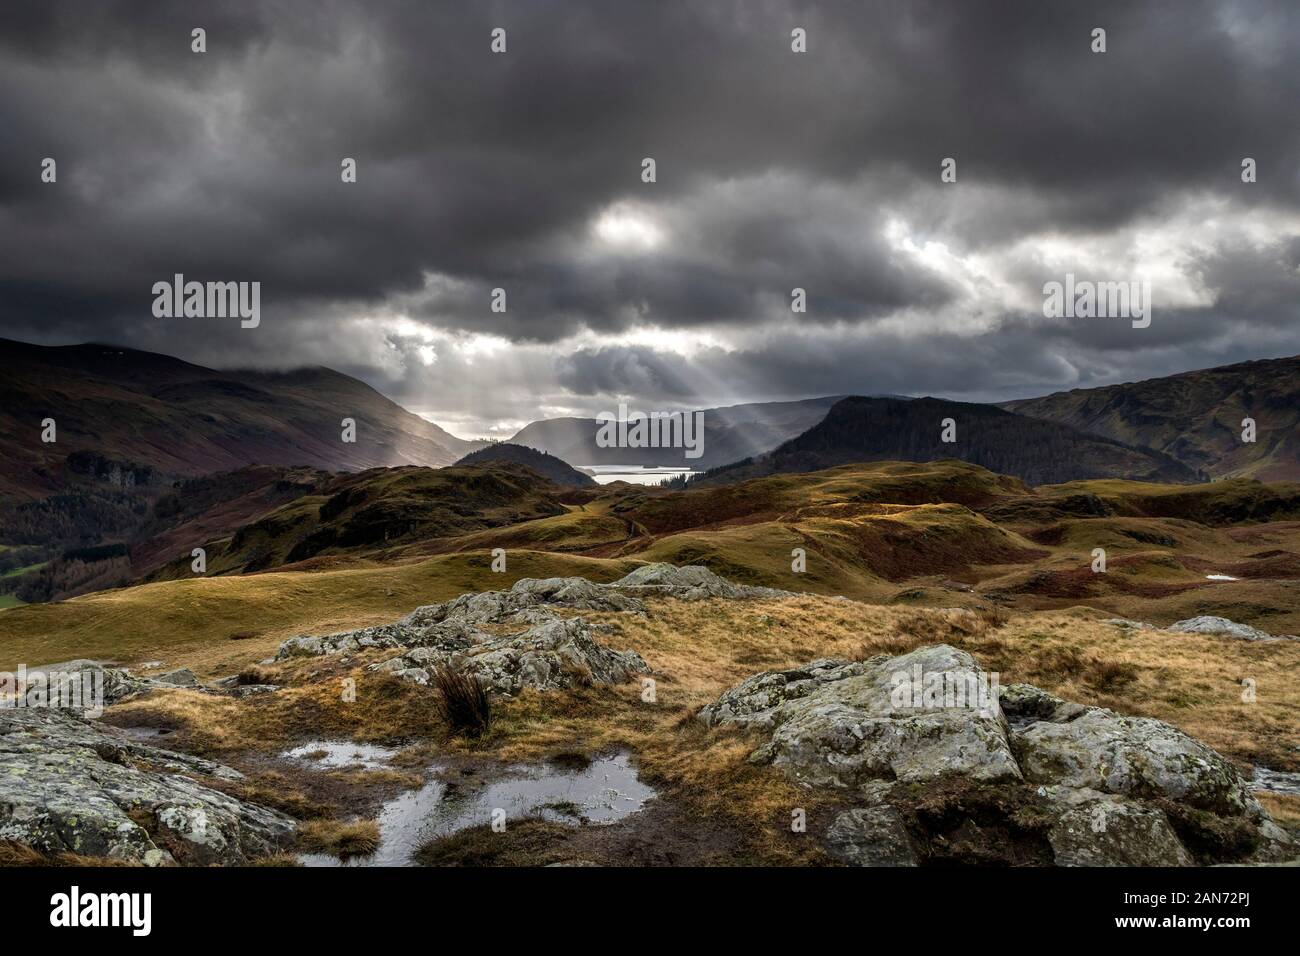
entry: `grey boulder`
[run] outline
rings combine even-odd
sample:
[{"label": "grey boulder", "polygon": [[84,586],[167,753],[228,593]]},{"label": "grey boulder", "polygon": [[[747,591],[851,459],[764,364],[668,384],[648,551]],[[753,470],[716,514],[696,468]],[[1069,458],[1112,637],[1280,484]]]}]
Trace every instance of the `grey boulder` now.
[{"label": "grey boulder", "polygon": [[[760,735],[750,760],[769,763],[803,786],[836,790],[858,805],[838,815],[825,834],[826,848],[835,858],[859,865],[903,865],[931,854],[948,859],[961,835],[1008,834],[1023,842],[1020,859],[1050,859],[1063,866],[1189,865],[1198,862],[1265,862],[1296,856],[1294,842],[1259,805],[1242,775],[1221,755],[1168,724],[1067,701],[1031,685],[998,686],[967,653],[939,644],[905,654],[853,662],[822,659],[800,667],[754,675],[702,708],[697,716],[709,726],[736,726]],[[943,694],[908,694],[938,673]],[[948,676],[958,690],[966,681],[967,696],[949,693]]]},{"label": "grey boulder", "polygon": [[237,781],[243,775],[220,764],[137,744],[68,713],[49,709],[0,710],[0,840],[12,840],[47,854],[62,852],[105,857],[143,864],[241,864],[285,845],[294,831],[295,821],[279,812],[233,798],[198,781],[193,776]]},{"label": "grey boulder", "polygon": [[[700,718],[712,726],[728,723],[759,726],[770,731],[769,739],[750,758],[756,762],[770,762],[804,785],[854,788],[879,778],[913,781],[953,774],[977,780],[1020,779],[995,692],[984,697],[977,691],[986,675],[968,653],[940,644],[896,657],[850,663],[825,660],[789,671],[758,675],[723,695],[718,702],[701,709]],[[953,696],[918,700],[910,690],[916,676],[934,686],[953,688]],[[969,706],[955,706],[957,687],[961,687]]]}]

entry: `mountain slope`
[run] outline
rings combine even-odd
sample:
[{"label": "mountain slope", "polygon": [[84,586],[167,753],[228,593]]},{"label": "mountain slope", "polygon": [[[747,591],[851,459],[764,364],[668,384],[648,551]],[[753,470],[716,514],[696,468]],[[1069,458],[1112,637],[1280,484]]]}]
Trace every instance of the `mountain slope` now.
[{"label": "mountain slope", "polygon": [[631,464],[712,468],[765,452],[815,425],[841,397],[834,396],[789,402],[755,403],[704,410],[703,454],[698,459],[686,459],[681,448],[601,448],[595,443],[600,424],[596,419],[566,418],[549,419],[531,423],[512,437],[510,443],[526,446],[555,456],[575,465]]},{"label": "mountain slope", "polygon": [[[1198,480],[1196,472],[1164,455],[1080,432],[1070,427],[1014,414],[995,407],[929,398],[909,400],[853,397],[837,402],[822,422],[766,455],[711,471],[692,482],[692,486],[732,482],[769,474],[813,471],[854,462],[893,460],[922,462],[956,458],[1019,478],[1032,485],[1054,483],[1090,478],[1119,477],[1150,481],[1191,482]],[[956,442],[946,443],[941,440],[944,419],[956,421]]]},{"label": "mountain slope", "polygon": [[[81,475],[89,469],[118,486],[166,476],[183,477],[233,470],[250,464],[308,466],[334,471],[396,465],[447,465],[477,447],[406,411],[360,381],[323,367],[287,372],[215,371],[163,355],[103,345],[50,347],[0,340],[0,491],[32,498],[64,490],[75,477],[68,457],[81,451]],[[42,420],[55,419],[58,441],[48,444],[41,441]],[[356,420],[356,443],[341,441],[343,418]]]},{"label": "mountain slope", "polygon": [[[1300,480],[1300,356],[1280,359],[1254,361],[1178,374],[1162,378],[1091,389],[1077,389],[1036,398],[1003,403],[1000,407],[1024,415],[1060,423],[1110,438],[1155,449],[1214,477],[1254,477],[1264,480]],[[1246,416],[1256,419],[1257,439],[1253,444],[1241,441],[1242,421]]]},{"label": "mountain slope", "polygon": [[492,444],[473,452],[456,462],[457,466],[471,465],[502,461],[512,462],[524,465],[556,484],[577,487],[595,486],[597,482],[591,476],[577,470],[561,459],[529,447],[505,442]]}]

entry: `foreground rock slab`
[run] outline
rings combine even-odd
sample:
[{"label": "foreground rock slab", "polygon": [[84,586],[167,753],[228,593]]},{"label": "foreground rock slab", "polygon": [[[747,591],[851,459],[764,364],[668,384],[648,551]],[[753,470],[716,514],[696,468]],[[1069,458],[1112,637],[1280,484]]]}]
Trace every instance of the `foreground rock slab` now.
[{"label": "foreground rock slab", "polygon": [[[749,679],[700,712],[700,717],[710,725],[732,722],[770,727],[771,737],[751,758],[781,767],[797,781],[814,786],[851,787],[873,779],[923,780],[952,772],[984,781],[1020,777],[995,694],[989,694],[981,707],[978,680],[982,673],[970,655],[943,644],[898,657],[851,663],[817,661],[805,669],[759,675]],[[896,693],[900,675],[909,682],[916,673],[947,675],[955,696],[959,682],[964,695],[973,689],[968,677],[976,678],[969,709],[945,706],[943,692],[929,703],[916,704],[909,684],[905,693]]]},{"label": "foreground rock slab", "polygon": [[965,651],[937,644],[902,654],[852,662],[824,658],[800,667],[753,675],[698,712],[709,727],[734,726],[757,733],[760,741],[749,759],[777,767],[799,785],[825,790],[856,807],[837,813],[824,835],[827,851],[854,865],[910,865],[932,861],[1032,863],[1121,866],[1274,861],[1300,856],[1300,850],[1257,802],[1241,774],[1221,755],[1166,723],[1069,702],[1027,684],[1002,687]]},{"label": "foreground rock slab", "polygon": [[233,798],[194,779],[239,780],[243,775],[223,765],[135,743],[66,712],[48,709],[0,709],[0,841],[15,841],[47,854],[66,853],[110,858],[153,866],[171,864],[242,864],[287,844],[297,824],[282,813]]}]

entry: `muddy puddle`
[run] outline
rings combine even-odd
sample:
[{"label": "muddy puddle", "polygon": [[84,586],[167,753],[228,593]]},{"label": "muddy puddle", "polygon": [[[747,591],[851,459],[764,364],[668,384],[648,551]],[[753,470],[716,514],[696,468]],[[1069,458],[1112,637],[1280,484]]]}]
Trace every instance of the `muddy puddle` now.
[{"label": "muddy puddle", "polygon": [[[436,763],[431,769],[431,779],[418,789],[406,792],[384,804],[376,818],[380,829],[380,845],[376,853],[343,861],[325,854],[301,854],[300,859],[307,866],[413,866],[415,852],[426,842],[476,826],[490,824],[503,813],[506,828],[527,816],[575,826],[609,824],[639,811],[656,792],[640,781],[627,753],[621,752],[596,758],[581,768],[550,763],[509,765],[490,773],[479,768],[471,772]],[[349,750],[356,745],[337,745]]]}]

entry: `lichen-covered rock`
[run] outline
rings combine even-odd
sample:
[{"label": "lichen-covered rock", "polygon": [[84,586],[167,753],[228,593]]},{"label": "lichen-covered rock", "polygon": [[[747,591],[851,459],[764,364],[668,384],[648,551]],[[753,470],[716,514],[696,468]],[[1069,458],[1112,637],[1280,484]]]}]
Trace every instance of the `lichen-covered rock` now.
[{"label": "lichen-covered rock", "polygon": [[917,866],[918,862],[916,851],[899,812],[891,806],[878,806],[852,809],[839,814],[828,829],[825,840],[828,851],[837,859],[854,866]]},{"label": "lichen-covered rock", "polygon": [[1043,720],[1068,721],[1088,710],[1087,706],[1067,701],[1031,685],[1025,684],[1014,684],[999,688],[999,702],[1003,714],[1013,728],[1022,728]]},{"label": "lichen-covered rock", "polygon": [[1222,815],[1236,815],[1252,811],[1256,805],[1244,780],[1234,766],[1216,752],[1173,727],[1155,719],[1118,715],[1102,708],[1086,708],[1064,717],[1059,713],[1026,726],[1015,735],[1015,746],[1020,765],[1028,781],[1141,797],[1165,797]]},{"label": "lichen-covered rock", "polygon": [[[859,662],[819,660],[800,667],[754,675],[700,710],[699,717],[710,726],[733,725],[762,733],[751,760],[773,764],[802,785],[846,791],[857,806],[838,815],[824,837],[828,851],[843,861],[868,865],[900,865],[912,860],[953,859],[955,846],[988,847],[1009,839],[1023,841],[1007,859],[1050,860],[1069,866],[1186,865],[1230,859],[1239,862],[1279,861],[1298,855],[1294,843],[1261,807],[1234,766],[1217,753],[1169,725],[1070,702],[1026,683],[999,688],[966,653],[941,645]],[[928,685],[933,674],[957,674],[968,678],[966,700],[944,693],[937,697],[909,692]],[[970,815],[954,829],[953,810]],[[991,702],[976,693],[982,686],[995,696]]]},{"label": "lichen-covered rock", "polygon": [[363,628],[351,631],[319,636],[299,636],[290,638],[281,643],[276,656],[280,660],[302,656],[319,656],[329,654],[353,654],[365,649],[387,649],[420,644],[430,627],[412,625],[408,617],[399,622]]},{"label": "lichen-covered rock", "polygon": [[1248,625],[1238,623],[1222,617],[1206,615],[1175,622],[1165,629],[1172,632],[1222,635],[1250,641],[1270,641],[1284,639]]},{"label": "lichen-covered rock", "polygon": [[186,667],[151,676],[149,680],[159,684],[194,689],[200,689],[202,685],[192,671]]},{"label": "lichen-covered rock", "polygon": [[415,648],[400,656],[371,667],[426,685],[437,668],[446,667],[477,677],[490,693],[513,695],[526,687],[548,690],[595,684],[618,684],[650,670],[643,659],[633,651],[614,651],[597,643],[583,618],[549,620],[520,634],[496,638],[466,646],[431,644]]},{"label": "lichen-covered rock", "polygon": [[0,840],[12,840],[48,854],[64,852],[126,860],[151,865],[174,863],[238,864],[281,847],[291,835],[296,823],[284,814],[233,798],[191,778],[191,774],[226,780],[240,779],[239,772],[215,763],[138,744],[66,712],[47,709],[0,710]]},{"label": "lichen-covered rock", "polygon": [[791,701],[802,699],[825,684],[861,674],[867,670],[867,664],[860,662],[850,662],[834,659],[819,659],[805,665],[783,671],[770,671],[754,675],[723,694],[716,702],[701,709],[698,716],[711,726],[728,723],[769,728],[776,722],[779,707]]},{"label": "lichen-covered rock", "polygon": [[[29,687],[36,679],[53,680],[69,679],[84,681],[85,688],[97,688],[102,695],[102,705],[109,705],[135,697],[161,687],[174,687],[178,684],[139,676],[131,673],[127,668],[106,666],[97,661],[85,659],[78,659],[29,669],[27,677]],[[185,680],[181,672],[173,672],[168,676],[175,680]]]},{"label": "lichen-covered rock", "polygon": [[1091,790],[1055,786],[1042,789],[1057,814],[1048,834],[1056,864],[1063,866],[1184,866],[1193,864],[1194,860],[1180,841],[1163,812],[1124,798]]},{"label": "lichen-covered rock", "polygon": [[[769,762],[800,783],[811,786],[857,787],[878,779],[921,780],[952,774],[979,780],[1020,778],[994,688],[969,653],[939,644],[900,656],[847,664],[827,660],[789,671],[758,675],[730,691],[699,714],[706,723],[753,725],[770,730],[770,737],[750,758],[756,762]],[[927,686],[939,692],[927,698],[924,692]]]}]

